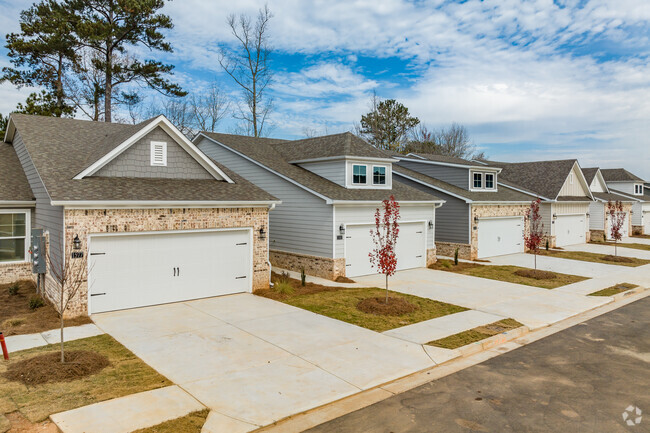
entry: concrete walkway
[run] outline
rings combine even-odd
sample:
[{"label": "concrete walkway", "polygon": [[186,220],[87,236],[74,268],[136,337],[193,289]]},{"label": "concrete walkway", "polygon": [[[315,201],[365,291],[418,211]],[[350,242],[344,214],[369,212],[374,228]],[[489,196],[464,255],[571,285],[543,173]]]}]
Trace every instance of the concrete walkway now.
[{"label": "concrete walkway", "polygon": [[[537,256],[537,268],[543,270],[567,274],[583,276],[593,278],[607,276],[616,273],[628,271],[629,267],[605,264],[578,260],[572,260],[555,257],[543,256]],[[535,255],[524,253],[515,254],[495,257],[490,258],[490,264],[497,265],[511,265],[530,268],[534,267]],[[585,252],[586,244],[577,245],[577,250]]]},{"label": "concrete walkway", "polygon": [[[564,247],[565,250],[572,251],[583,251],[606,255],[614,255],[615,251],[615,247],[612,245],[603,245],[588,243],[590,244],[584,244]],[[625,248],[625,243],[619,243],[616,249],[618,255],[620,256],[637,258],[646,260],[650,260],[650,250],[642,250],[630,248]]]},{"label": "concrete walkway", "polygon": [[[41,346],[58,343],[60,342],[60,329],[56,329],[40,333],[11,336],[5,337],[6,344],[9,352],[15,352]],[[80,325],[82,326],[68,327],[64,327],[64,341],[70,341],[100,335],[104,333],[94,324]]]},{"label": "concrete walkway", "polygon": [[626,243],[638,243],[650,245],[650,238],[626,237],[628,238],[623,238],[621,242]]}]

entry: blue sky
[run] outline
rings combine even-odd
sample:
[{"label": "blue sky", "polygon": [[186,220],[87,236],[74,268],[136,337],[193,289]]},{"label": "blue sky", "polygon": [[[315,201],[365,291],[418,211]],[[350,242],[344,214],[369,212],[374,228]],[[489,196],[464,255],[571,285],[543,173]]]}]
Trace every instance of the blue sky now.
[{"label": "blue sky", "polygon": [[[442,127],[454,121],[466,125],[476,145],[494,159],[509,161],[578,158],[582,166],[624,167],[650,180],[650,2],[639,0],[568,0],[422,1],[384,0],[340,1],[271,0],[267,2],[273,14],[270,37],[275,50],[273,61],[275,110],[271,118],[273,137],[301,138],[306,128],[323,134],[349,130],[366,110],[373,90],[381,97],[399,99],[430,128]],[[176,78],[185,88],[199,91],[214,80],[235,100],[237,91],[218,64],[218,46],[234,42],[225,23],[228,13],[254,14],[265,2],[255,0],[225,1],[175,0],[164,7],[176,26],[167,36],[176,52],[158,58],[176,65]],[[18,13],[31,1],[0,1],[0,28],[5,32],[17,30]],[[28,93],[4,84],[0,86],[0,112],[7,113]],[[227,119],[219,127],[226,132],[232,129],[235,121]],[[7,64],[4,48],[0,50],[0,67]]]}]

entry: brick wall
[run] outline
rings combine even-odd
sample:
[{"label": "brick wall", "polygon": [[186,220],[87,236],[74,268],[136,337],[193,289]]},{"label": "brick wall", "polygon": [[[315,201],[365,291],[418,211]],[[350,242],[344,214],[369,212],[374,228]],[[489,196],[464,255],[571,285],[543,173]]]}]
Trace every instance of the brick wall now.
[{"label": "brick wall", "polygon": [[19,280],[28,279],[32,279],[31,263],[28,262],[24,263],[0,264],[0,284],[11,283]]},{"label": "brick wall", "polygon": [[340,258],[336,259],[309,255],[273,250],[269,253],[271,264],[275,267],[298,272],[304,268],[305,274],[333,280],[340,276],[345,276],[345,258]]},{"label": "brick wall", "polygon": [[[64,213],[66,245],[70,245],[76,234],[82,242],[82,250],[87,257],[87,243],[88,235],[98,233],[188,230],[199,229],[252,227],[254,232],[253,259],[253,290],[268,288],[269,278],[269,268],[267,262],[267,241],[259,239],[257,233],[263,225],[268,232],[268,208],[232,208],[218,209],[206,208],[166,209],[117,209],[95,210],[76,210],[66,209]],[[87,314],[87,274],[82,288],[69,307],[66,316],[73,316]],[[53,301],[56,295],[49,296]]]},{"label": "brick wall", "polygon": [[459,253],[459,258],[469,260],[471,259],[471,246],[468,244],[453,243],[447,242],[442,242],[436,241],[436,251],[437,255],[445,257],[454,257],[457,248]]}]

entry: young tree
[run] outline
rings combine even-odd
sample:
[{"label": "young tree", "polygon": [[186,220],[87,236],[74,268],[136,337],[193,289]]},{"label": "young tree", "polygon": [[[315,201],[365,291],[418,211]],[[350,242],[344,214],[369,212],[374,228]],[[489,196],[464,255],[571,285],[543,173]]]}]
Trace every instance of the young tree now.
[{"label": "young tree", "polygon": [[197,130],[202,131],[214,132],[220,122],[226,115],[229,111],[230,105],[228,98],[214,81],[206,92],[194,93],[190,96],[189,104],[191,109],[192,121],[193,125]]},{"label": "young tree", "polygon": [[8,122],[8,116],[4,116],[1,112],[0,114],[0,140],[3,140],[5,135]]},{"label": "young tree", "polygon": [[528,213],[528,218],[529,224],[528,231],[524,237],[526,248],[533,252],[534,256],[535,270],[537,270],[536,263],[536,259],[539,249],[544,237],[544,227],[541,221],[541,216],[539,211],[541,199],[532,200]]},{"label": "young tree", "polygon": [[133,55],[126,55],[128,46],[143,46],[149,49],[168,53],[173,51],[171,45],[165,41],[161,30],[173,29],[173,24],[168,16],[157,12],[164,6],[164,0],[65,0],[64,4],[69,13],[69,17],[73,25],[74,33],[80,45],[93,51],[92,64],[95,69],[102,71],[103,77],[104,122],[112,122],[112,106],[121,94],[116,90],[126,84],[138,83],[143,84],[165,95],[182,96],[186,94],[178,85],[169,81],[166,77],[172,74],[173,66],[152,60],[141,60]]},{"label": "young tree", "polygon": [[404,153],[430,153],[468,159],[487,159],[484,152],[478,152],[475,145],[471,141],[469,133],[466,127],[457,123],[453,123],[447,128],[442,128],[435,130],[429,130],[424,124],[418,128],[411,131],[409,140],[404,149]]},{"label": "young tree", "polygon": [[359,131],[360,135],[375,147],[386,150],[399,151],[404,145],[409,131],[420,123],[419,118],[411,116],[407,107],[393,99],[385,100],[379,100],[375,94],[371,102],[371,111],[362,116]]},{"label": "young tree", "polygon": [[615,256],[617,256],[617,242],[621,240],[623,232],[622,228],[626,218],[626,214],[623,210],[622,202],[618,201],[614,202],[608,201],[607,206],[607,215],[609,215],[610,231],[610,237],[614,240],[615,248]]},{"label": "young tree", "polygon": [[397,266],[396,245],[399,233],[399,225],[398,221],[400,218],[399,205],[395,200],[394,196],[391,195],[389,199],[382,202],[383,209],[377,208],[375,214],[375,228],[370,232],[374,244],[374,248],[369,254],[370,261],[373,267],[377,269],[379,273],[385,274],[386,282],[386,304],[388,304],[388,277],[394,275]]},{"label": "young tree", "polygon": [[262,136],[269,115],[272,109],[272,99],[266,94],[272,79],[272,72],[270,68],[270,57],[272,50],[268,41],[268,31],[269,21],[273,16],[266,4],[259,12],[254,25],[251,18],[243,14],[238,16],[230,15],[226,21],[238,44],[238,50],[222,47],[219,62],[223,69],[235,82],[241,89],[244,99],[244,104],[239,104],[235,118],[243,122],[243,129],[248,135],[256,137]]},{"label": "young tree", "polygon": [[71,21],[68,19],[66,9],[55,0],[43,0],[20,13],[20,33],[11,33],[6,36],[8,56],[14,67],[4,67],[1,81],[7,80],[19,88],[25,86],[41,86],[45,88],[42,94],[32,93],[32,104],[40,98],[47,101],[47,107],[42,109],[44,115],[62,116],[72,114],[73,108],[68,102],[64,87],[64,82],[67,71],[74,65],[77,59],[76,51],[78,46],[72,32]]}]

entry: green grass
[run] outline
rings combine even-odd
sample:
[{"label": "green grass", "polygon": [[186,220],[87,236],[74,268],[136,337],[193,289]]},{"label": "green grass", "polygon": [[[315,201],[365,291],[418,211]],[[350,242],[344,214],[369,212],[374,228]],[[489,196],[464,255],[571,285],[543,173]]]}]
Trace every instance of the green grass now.
[{"label": "green grass", "polygon": [[447,349],[454,349],[476,342],[480,341],[503,332],[521,327],[524,325],[513,319],[504,319],[488,325],[482,326],[427,343],[425,344]]},{"label": "green grass", "polygon": [[[615,245],[618,247],[628,248],[646,251],[650,251],[650,245],[646,244],[634,243],[620,243],[620,242]],[[601,245],[604,245],[614,247],[615,243],[610,241],[606,242],[598,241],[591,241],[590,243]]]},{"label": "green grass", "polygon": [[194,412],[182,417],[159,424],[148,428],[136,430],[132,433],[200,433],[202,428],[209,413],[208,409],[205,410]]},{"label": "green grass", "polygon": [[507,282],[532,286],[548,289],[552,289],[588,279],[588,278],[579,276],[557,273],[553,273],[557,276],[553,279],[538,279],[516,275],[516,271],[529,269],[517,266],[495,265],[482,265],[474,263],[461,262],[457,265],[453,265],[453,261],[444,259],[440,259],[434,264],[428,267],[432,269],[447,271],[475,277],[484,278]]},{"label": "green grass", "polygon": [[613,296],[619,293],[621,293],[635,288],[639,286],[628,283],[621,283],[601,290],[590,294],[592,296]]},{"label": "green grass", "polygon": [[297,286],[295,293],[278,296],[268,291],[259,291],[255,294],[272,298],[281,302],[339,320],[379,332],[384,331],[467,310],[466,308],[454,305],[415,296],[390,291],[390,297],[403,298],[419,307],[416,311],[400,316],[389,316],[369,314],[359,310],[355,307],[362,299],[373,297],[385,297],[385,290],[377,288],[328,288],[322,291],[303,291]]},{"label": "green grass", "polygon": [[76,340],[65,343],[66,350],[80,350],[93,351],[107,356],[111,364],[100,372],[83,378],[71,381],[29,386],[7,380],[4,376],[8,364],[40,354],[60,350],[57,344],[11,353],[9,361],[0,363],[0,415],[19,410],[31,423],[45,420],[49,415],[106,400],[171,385],[170,381],[155,371],[109,335],[102,335],[94,337]]},{"label": "green grass", "polygon": [[601,253],[595,253],[579,251],[553,250],[546,251],[542,249],[539,253],[540,256],[548,256],[567,259],[615,265],[632,267],[636,267],[648,264],[650,260],[646,260],[630,257],[630,262],[617,262],[606,260],[604,259],[605,255]]}]

